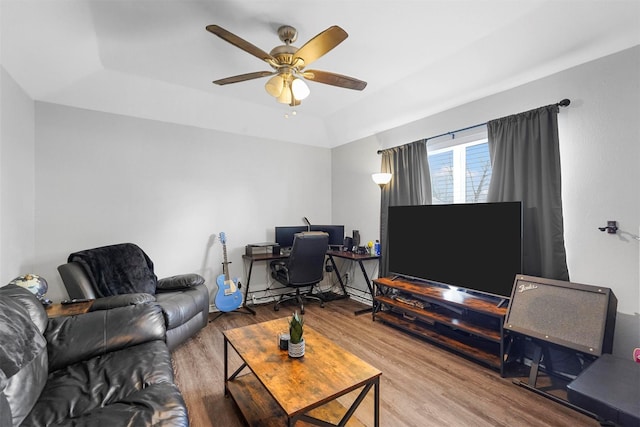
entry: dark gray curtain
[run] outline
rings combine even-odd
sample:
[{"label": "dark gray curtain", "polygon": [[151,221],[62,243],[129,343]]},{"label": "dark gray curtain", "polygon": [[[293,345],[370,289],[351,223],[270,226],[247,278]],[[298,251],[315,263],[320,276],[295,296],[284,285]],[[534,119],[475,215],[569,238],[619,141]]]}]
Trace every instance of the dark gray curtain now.
[{"label": "dark gray curtain", "polygon": [[392,180],[382,189],[381,200],[380,230],[381,246],[380,277],[388,276],[388,259],[386,255],[388,247],[387,234],[387,219],[389,206],[417,205],[430,204],[432,199],[430,174],[429,169],[426,145],[426,139],[412,143],[382,151],[381,172],[387,172],[392,173]]},{"label": "dark gray curtain", "polygon": [[569,275],[566,263],[566,254],[564,246],[559,143],[557,117],[559,109],[557,105],[551,105],[526,112],[494,120],[487,123],[488,131],[488,143],[492,166],[492,174],[487,197],[487,202],[514,201],[523,201],[523,273],[528,275],[568,281]]}]

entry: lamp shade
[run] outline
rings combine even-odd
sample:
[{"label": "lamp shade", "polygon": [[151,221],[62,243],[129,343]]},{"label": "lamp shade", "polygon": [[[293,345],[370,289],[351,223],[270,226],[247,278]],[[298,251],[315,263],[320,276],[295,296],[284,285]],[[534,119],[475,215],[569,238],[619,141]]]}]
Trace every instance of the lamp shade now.
[{"label": "lamp shade", "polygon": [[310,90],[306,83],[300,78],[295,78],[292,82],[291,87],[292,93],[296,100],[304,100],[310,94]]},{"label": "lamp shade", "polygon": [[292,95],[291,90],[289,86],[285,84],[283,89],[281,93],[277,98],[277,102],[285,104],[290,104],[292,101]]},{"label": "lamp shade", "polygon": [[372,180],[381,187],[389,183],[392,177],[392,173],[375,173],[373,174],[372,175]]},{"label": "lamp shade", "polygon": [[284,86],[284,80],[281,75],[278,74],[269,79],[265,85],[265,90],[272,96],[276,98],[280,96],[283,90]]}]

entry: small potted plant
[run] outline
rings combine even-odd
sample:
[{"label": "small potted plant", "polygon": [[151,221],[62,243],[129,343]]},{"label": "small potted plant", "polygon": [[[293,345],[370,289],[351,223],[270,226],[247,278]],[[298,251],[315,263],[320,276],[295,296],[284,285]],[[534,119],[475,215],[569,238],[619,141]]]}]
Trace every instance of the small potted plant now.
[{"label": "small potted plant", "polygon": [[290,340],[288,347],[288,353],[290,357],[298,358],[304,356],[305,350],[305,342],[303,336],[303,331],[304,319],[302,315],[298,315],[297,310],[293,315],[289,322],[289,326]]}]

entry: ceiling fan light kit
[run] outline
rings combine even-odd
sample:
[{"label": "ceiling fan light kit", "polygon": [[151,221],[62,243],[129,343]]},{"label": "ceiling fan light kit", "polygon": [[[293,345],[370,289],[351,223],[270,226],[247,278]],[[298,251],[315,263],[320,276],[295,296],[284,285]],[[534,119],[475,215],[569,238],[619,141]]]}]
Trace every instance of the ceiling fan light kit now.
[{"label": "ceiling fan light kit", "polygon": [[265,85],[265,90],[272,96],[276,98],[279,103],[291,104],[293,98],[298,101],[304,100],[310,94],[310,90],[306,83],[302,79],[295,77],[290,73],[284,73],[280,74],[277,74],[269,79]]},{"label": "ceiling fan light kit", "polygon": [[264,71],[248,73],[216,80],[214,84],[223,85],[245,81],[263,77],[272,76],[265,84],[265,90],[280,103],[296,106],[310,94],[310,90],[304,79],[334,86],[356,90],[363,90],[366,86],[366,82],[347,76],[325,71],[315,70],[304,70],[307,66],[334,48],[349,36],[341,27],[333,26],[315,36],[301,47],[297,48],[290,44],[297,40],[297,30],[290,26],[281,26],[278,30],[279,39],[285,44],[274,48],[268,53],[232,33],[217,25],[209,25],[205,29],[233,45],[266,62],[272,67],[274,71]]}]

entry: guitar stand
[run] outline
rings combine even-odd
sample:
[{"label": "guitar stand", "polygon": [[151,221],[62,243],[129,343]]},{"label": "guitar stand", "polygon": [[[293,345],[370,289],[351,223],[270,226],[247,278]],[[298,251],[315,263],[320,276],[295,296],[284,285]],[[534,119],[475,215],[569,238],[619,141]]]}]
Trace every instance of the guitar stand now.
[{"label": "guitar stand", "polygon": [[593,417],[593,414],[559,397],[536,386],[539,370],[540,372],[540,362],[544,360],[545,369],[552,382],[552,386],[546,388],[551,390],[558,387],[553,378],[553,367],[548,347],[540,343],[536,343],[536,345],[532,359],[528,381],[527,383],[520,380],[513,380],[513,383],[554,401],[588,416]]},{"label": "guitar stand", "polygon": [[[228,314],[235,314],[233,313],[242,314],[250,314],[254,315],[256,314],[254,310],[253,310],[248,307],[240,307],[237,309],[232,311],[224,312],[221,311],[216,314],[216,316],[209,320],[208,319],[208,323],[211,323],[223,315]],[[238,311],[243,308],[247,308],[245,309],[249,311]]]}]

